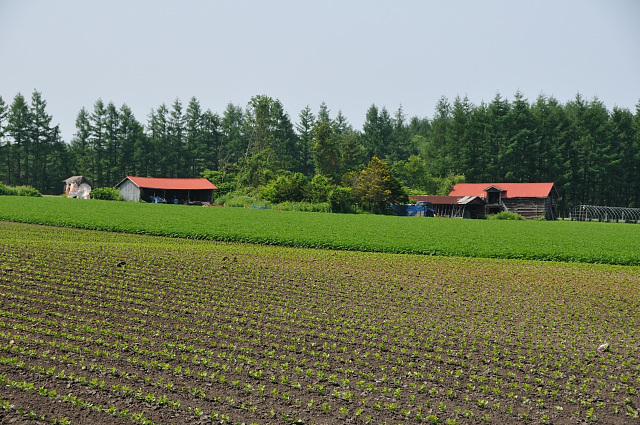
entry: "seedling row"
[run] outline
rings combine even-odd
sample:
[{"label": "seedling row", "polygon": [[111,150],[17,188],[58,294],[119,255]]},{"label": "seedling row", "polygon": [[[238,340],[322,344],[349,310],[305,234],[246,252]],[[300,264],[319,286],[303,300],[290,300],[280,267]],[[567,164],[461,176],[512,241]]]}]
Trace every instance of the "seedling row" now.
[{"label": "seedling row", "polygon": [[0,399],[9,404],[46,421],[138,423],[156,424],[217,423],[390,423],[555,423],[569,420],[622,422],[638,418],[640,379],[637,330],[640,324],[639,269],[632,267],[356,253],[182,240],[2,223],[7,232],[0,232],[0,250]]}]

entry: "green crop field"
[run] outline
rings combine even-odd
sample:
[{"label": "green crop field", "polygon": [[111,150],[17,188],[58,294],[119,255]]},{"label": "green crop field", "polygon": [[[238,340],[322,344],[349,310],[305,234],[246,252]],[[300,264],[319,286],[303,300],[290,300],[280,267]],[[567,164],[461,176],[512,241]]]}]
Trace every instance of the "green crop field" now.
[{"label": "green crop field", "polygon": [[199,207],[54,198],[2,197],[0,201],[0,220],[143,234],[225,241],[251,242],[277,245],[382,252],[492,258],[533,259],[537,260],[640,265],[640,226],[633,224],[566,222],[459,220],[434,218],[310,213],[235,208]]}]

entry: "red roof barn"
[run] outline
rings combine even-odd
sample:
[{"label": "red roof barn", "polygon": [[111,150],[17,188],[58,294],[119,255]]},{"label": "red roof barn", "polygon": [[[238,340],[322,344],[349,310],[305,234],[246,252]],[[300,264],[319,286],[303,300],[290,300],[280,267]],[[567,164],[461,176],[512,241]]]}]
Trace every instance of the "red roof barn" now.
[{"label": "red roof barn", "polygon": [[204,203],[211,203],[213,200],[213,190],[218,188],[205,178],[160,178],[128,176],[115,186],[120,189],[120,193],[126,200],[133,201],[158,202],[158,198],[160,198],[168,203],[179,203],[183,204]]},{"label": "red roof barn", "polygon": [[475,196],[481,198],[485,201],[485,214],[491,214],[503,211],[510,211],[521,215],[528,219],[534,219],[542,216],[552,220],[556,218],[555,210],[558,193],[553,183],[458,183],[454,187],[449,196]]}]

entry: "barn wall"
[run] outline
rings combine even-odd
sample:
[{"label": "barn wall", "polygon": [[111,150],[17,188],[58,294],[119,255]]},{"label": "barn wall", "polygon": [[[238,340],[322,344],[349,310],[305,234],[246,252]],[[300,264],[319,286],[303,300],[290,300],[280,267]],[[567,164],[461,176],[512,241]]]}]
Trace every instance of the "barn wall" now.
[{"label": "barn wall", "polygon": [[120,193],[127,201],[131,201],[138,202],[140,199],[140,190],[134,183],[127,179],[120,185]]},{"label": "barn wall", "polygon": [[502,198],[503,201],[508,210],[508,211],[522,215],[526,219],[536,219],[540,217],[544,217],[546,212],[545,203],[546,198]]}]

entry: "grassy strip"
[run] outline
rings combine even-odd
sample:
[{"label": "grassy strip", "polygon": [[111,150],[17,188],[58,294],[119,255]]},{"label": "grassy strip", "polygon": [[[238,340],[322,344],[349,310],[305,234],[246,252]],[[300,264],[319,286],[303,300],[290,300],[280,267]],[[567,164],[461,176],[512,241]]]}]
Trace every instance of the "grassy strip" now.
[{"label": "grassy strip", "polygon": [[0,198],[0,220],[152,235],[316,248],[471,257],[640,265],[640,226],[628,224],[565,222],[462,220],[361,215],[349,215],[235,208],[195,207],[55,198],[8,197]]}]

